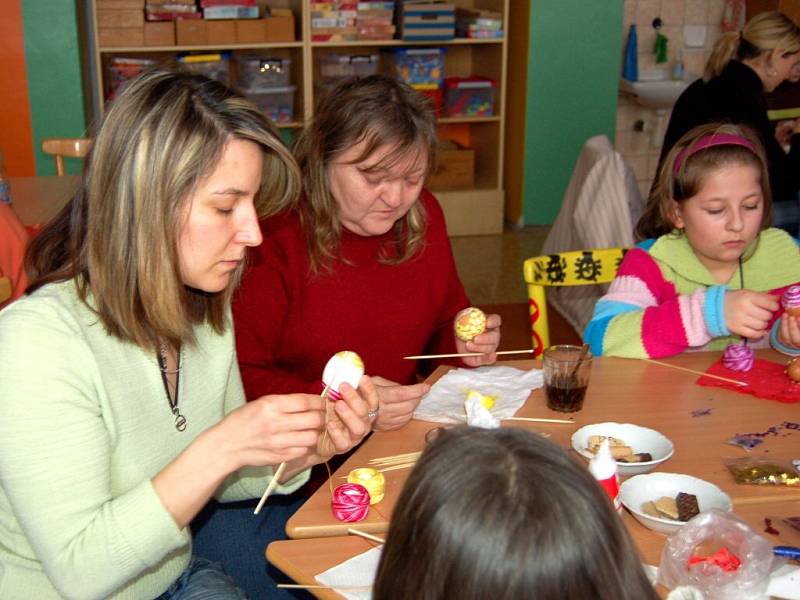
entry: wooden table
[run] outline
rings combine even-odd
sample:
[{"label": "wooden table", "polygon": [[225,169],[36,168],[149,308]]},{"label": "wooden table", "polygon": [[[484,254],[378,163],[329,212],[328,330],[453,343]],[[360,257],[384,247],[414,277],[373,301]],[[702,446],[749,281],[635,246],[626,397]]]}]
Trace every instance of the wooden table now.
[{"label": "wooden table", "polygon": [[12,177],[9,179],[11,187],[12,207],[22,223],[27,226],[43,224],[56,215],[77,189],[80,180],[80,176],[71,175],[59,176]]},{"label": "wooden table", "polygon": [[[747,520],[759,531],[764,531],[764,516],[797,516],[800,512],[800,488],[736,485],[724,464],[723,458],[745,456],[745,451],[726,442],[736,434],[764,432],[771,426],[800,421],[800,404],[787,404],[761,399],[720,388],[695,385],[697,375],[642,361],[603,357],[594,361],[591,380],[583,410],[575,414],[575,425],[549,425],[507,421],[504,425],[549,432],[551,440],[564,448],[570,448],[570,436],[582,425],[607,421],[630,422],[658,430],[672,440],[676,453],[656,471],[692,474],[721,487],[732,499],[735,512]],[[269,560],[299,582],[313,583],[313,576],[370,547],[362,540],[329,536],[346,536],[346,529],[354,525],[339,522],[331,514],[329,488],[323,485],[287,523],[287,533],[298,540],[272,543],[267,554]],[[351,469],[368,465],[368,459],[418,450],[424,446],[424,434],[437,424],[413,421],[398,431],[376,433],[334,473],[334,485],[338,485]],[[357,524],[358,529],[374,533],[387,532],[392,509],[410,470],[386,472],[386,495],[383,501],[372,507],[366,520]],[[770,435],[752,454],[787,458],[800,456],[800,431],[783,429],[778,436]],[[626,513],[623,518],[647,563],[658,565],[664,537],[642,526]],[[671,364],[704,372],[719,357],[719,353],[687,353],[667,360]],[[546,409],[543,389],[534,391],[517,415],[560,418],[566,416]],[[757,357],[784,363],[786,358],[771,350],[757,351]],[[523,368],[539,366],[538,361],[516,361],[503,364]],[[711,408],[709,416],[692,416],[692,411]],[[442,366],[429,380],[434,381],[448,370]],[[319,597],[339,597],[322,593]],[[771,539],[773,543],[790,543]]]}]

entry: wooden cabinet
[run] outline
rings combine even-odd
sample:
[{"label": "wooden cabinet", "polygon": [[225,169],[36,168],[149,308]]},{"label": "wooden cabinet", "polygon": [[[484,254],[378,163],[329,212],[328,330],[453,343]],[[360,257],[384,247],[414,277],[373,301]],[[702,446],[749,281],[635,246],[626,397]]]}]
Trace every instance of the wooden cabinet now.
[{"label": "wooden cabinet", "polygon": [[[179,52],[207,52],[230,51],[232,55],[256,53],[291,60],[291,85],[295,87],[294,100],[294,116],[291,121],[279,123],[286,137],[291,137],[312,115],[315,102],[315,83],[320,77],[320,63],[327,54],[380,54],[384,50],[406,47],[445,47],[445,76],[479,75],[496,80],[495,115],[482,117],[443,117],[439,119],[440,137],[474,149],[475,159],[474,186],[468,189],[433,189],[444,208],[450,235],[463,235],[498,233],[502,231],[504,195],[503,178],[503,151],[505,131],[507,36],[500,39],[463,39],[435,42],[408,42],[400,40],[335,42],[312,42],[310,0],[269,0],[270,7],[290,9],[294,15],[296,26],[296,42],[265,43],[147,46],[108,45],[107,38],[90,49],[94,79],[94,105],[102,108],[110,86],[109,66],[114,58],[150,58],[159,61],[173,61]],[[505,33],[508,29],[510,0],[455,0],[456,7],[484,9],[499,12],[503,15]],[[96,2],[91,0],[89,18],[92,31],[98,31]]]},{"label": "wooden cabinet", "polygon": [[767,11],[781,11],[800,25],[800,0],[747,0],[746,5],[746,15],[747,21],[756,14]]}]

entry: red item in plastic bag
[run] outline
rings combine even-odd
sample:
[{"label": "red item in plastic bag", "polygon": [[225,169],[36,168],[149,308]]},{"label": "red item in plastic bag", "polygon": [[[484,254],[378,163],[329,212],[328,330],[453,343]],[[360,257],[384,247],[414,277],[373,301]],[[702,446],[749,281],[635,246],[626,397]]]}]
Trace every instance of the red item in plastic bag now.
[{"label": "red item in plastic bag", "polygon": [[690,566],[699,563],[708,563],[717,565],[723,570],[727,572],[732,572],[737,570],[741,565],[741,561],[726,548],[728,547],[723,547],[715,553],[709,556],[703,557],[695,555],[689,557],[687,564]]},{"label": "red item in plastic bag", "polygon": [[757,358],[751,371],[745,372],[733,371],[724,367],[720,360],[711,365],[706,371],[707,374],[715,375],[743,382],[748,385],[741,386],[709,377],[700,377],[696,382],[703,386],[720,387],[766,399],[775,400],[786,403],[795,403],[800,402],[800,383],[794,383],[785,373],[785,365]]}]

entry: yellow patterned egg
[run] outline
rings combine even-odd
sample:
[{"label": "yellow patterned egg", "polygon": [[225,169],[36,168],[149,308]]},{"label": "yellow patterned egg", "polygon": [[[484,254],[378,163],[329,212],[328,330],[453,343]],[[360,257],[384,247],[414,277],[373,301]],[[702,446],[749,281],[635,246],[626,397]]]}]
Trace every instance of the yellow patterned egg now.
[{"label": "yellow patterned egg", "polygon": [[455,335],[462,341],[469,341],[484,331],[486,327],[486,316],[480,309],[473,307],[469,307],[459,312],[455,317],[454,324]]}]

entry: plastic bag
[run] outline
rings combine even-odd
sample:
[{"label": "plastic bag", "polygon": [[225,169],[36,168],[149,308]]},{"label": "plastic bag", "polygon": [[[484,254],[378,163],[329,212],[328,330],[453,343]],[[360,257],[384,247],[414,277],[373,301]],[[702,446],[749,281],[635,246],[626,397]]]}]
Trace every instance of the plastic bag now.
[{"label": "plastic bag", "polygon": [[800,486],[800,473],[791,461],[761,457],[743,457],[724,461],[726,465],[738,484]]},{"label": "plastic bag", "polygon": [[[695,517],[667,539],[662,552],[658,580],[669,589],[682,585],[693,586],[702,592],[708,600],[750,600],[764,594],[769,581],[769,576],[773,561],[772,546],[747,524],[730,513],[713,509]],[[714,553],[724,547],[742,563],[736,570],[727,571],[712,563],[705,562],[689,565],[689,558],[698,554],[705,556]]]}]

